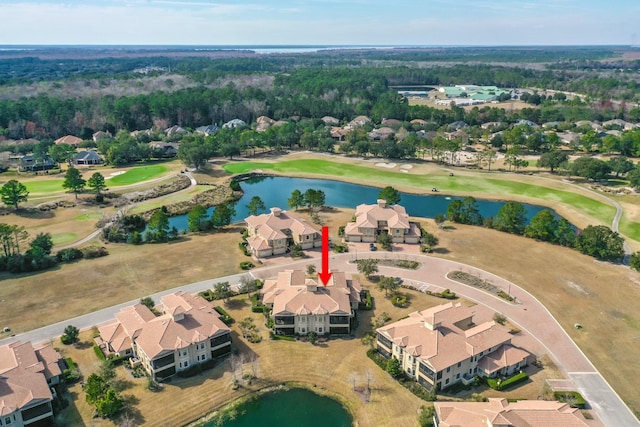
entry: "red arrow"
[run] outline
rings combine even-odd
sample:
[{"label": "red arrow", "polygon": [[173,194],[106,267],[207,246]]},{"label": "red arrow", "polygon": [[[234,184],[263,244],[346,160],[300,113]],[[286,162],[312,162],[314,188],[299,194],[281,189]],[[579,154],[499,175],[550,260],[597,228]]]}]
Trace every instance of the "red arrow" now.
[{"label": "red arrow", "polygon": [[329,234],[327,226],[322,226],[322,271],[318,275],[324,286],[326,286],[332,275],[329,271],[329,253],[328,255],[329,247]]}]

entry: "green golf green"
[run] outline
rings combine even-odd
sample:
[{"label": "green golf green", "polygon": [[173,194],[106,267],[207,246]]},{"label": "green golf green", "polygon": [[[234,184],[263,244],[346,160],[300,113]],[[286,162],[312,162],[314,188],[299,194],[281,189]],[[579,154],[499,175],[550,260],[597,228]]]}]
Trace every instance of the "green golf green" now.
[{"label": "green golf green", "polygon": [[112,177],[107,180],[108,186],[113,187],[133,184],[149,180],[159,176],[167,172],[168,168],[163,165],[152,165],[148,166],[137,167],[129,170],[124,173]]},{"label": "green golf green", "polygon": [[37,193],[49,193],[65,191],[62,186],[63,180],[61,179],[57,179],[55,180],[47,180],[39,181],[23,182],[30,194]]}]

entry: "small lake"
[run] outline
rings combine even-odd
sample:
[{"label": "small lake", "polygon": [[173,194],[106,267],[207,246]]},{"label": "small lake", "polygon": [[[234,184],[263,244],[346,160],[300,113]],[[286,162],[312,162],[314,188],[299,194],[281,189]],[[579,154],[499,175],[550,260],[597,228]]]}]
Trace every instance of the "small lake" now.
[{"label": "small lake", "polygon": [[[330,398],[316,394],[306,389],[297,388],[292,389],[267,393],[239,407],[240,414],[235,419],[226,421],[220,426],[225,427],[246,427],[267,426],[290,427],[352,427],[352,417],[340,403]],[[208,423],[203,427],[214,427],[214,423]]]},{"label": "small lake", "polygon": [[[236,213],[232,222],[242,221],[249,215],[246,206],[253,196],[260,196],[268,210],[271,207],[279,207],[283,209],[288,209],[288,200],[294,190],[299,189],[303,194],[307,189],[321,190],[325,193],[327,206],[353,209],[361,203],[374,204],[381,189],[374,187],[329,180],[281,177],[261,177],[250,179],[240,182],[244,195],[235,206]],[[401,193],[401,204],[410,216],[432,218],[439,214],[445,214],[450,203],[454,200],[461,200],[465,197],[456,197],[437,194],[419,194]],[[480,212],[483,217],[494,217],[506,201],[477,199]],[[170,227],[174,226],[179,230],[188,230],[187,215],[170,217]],[[535,205],[523,204],[527,212],[528,221],[542,210],[547,208]],[[214,208],[208,210],[210,216]],[[431,187],[424,190],[431,191]]]}]

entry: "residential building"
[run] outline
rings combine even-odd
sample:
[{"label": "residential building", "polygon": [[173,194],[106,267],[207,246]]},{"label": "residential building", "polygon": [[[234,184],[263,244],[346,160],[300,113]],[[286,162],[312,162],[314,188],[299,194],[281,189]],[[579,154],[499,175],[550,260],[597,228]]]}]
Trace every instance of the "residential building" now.
[{"label": "residential building", "polygon": [[76,154],[73,159],[73,165],[98,165],[103,163],[102,157],[94,150],[90,150],[86,151],[81,151]]},{"label": "residential building", "polygon": [[377,350],[387,358],[393,357],[399,360],[404,371],[427,388],[443,389],[457,383],[469,384],[475,376],[486,377],[508,376],[513,374],[534,361],[534,355],[511,344],[512,336],[507,328],[492,321],[476,325],[473,321],[473,311],[469,307],[451,303],[412,313],[406,318],[377,329]]},{"label": "residential building", "polygon": [[209,136],[209,135],[213,135],[218,132],[220,128],[217,124],[212,124],[210,125],[197,127],[195,130],[196,133],[200,133]]},{"label": "residential building", "polygon": [[361,286],[357,280],[349,279],[344,272],[333,271],[331,277],[325,287],[316,279],[308,278],[303,270],[287,270],[278,273],[277,278],[265,280],[261,293],[263,302],[270,310],[275,322],[274,333],[281,335],[305,335],[314,331],[317,335],[336,334],[348,334],[356,328],[356,312],[361,299]]},{"label": "residential building", "polygon": [[135,363],[140,363],[154,379],[162,380],[194,365],[228,354],[231,348],[231,331],[220,319],[219,315],[212,305],[202,298],[181,291],[162,297],[159,316],[155,315],[150,309],[141,304],[126,307],[117,312],[115,320],[99,326],[100,337],[97,342],[106,353],[121,357],[130,355]]},{"label": "residential building", "polygon": [[552,401],[532,400],[522,400],[515,402],[509,402],[503,398],[491,398],[486,402],[434,402],[434,427],[547,427],[551,426],[574,427],[603,426],[599,421],[591,420],[586,420],[581,411],[576,408],[571,408],[569,404]]},{"label": "residential building", "polygon": [[20,158],[19,171],[41,171],[53,169],[56,165],[56,162],[48,155],[43,156],[45,157],[40,157],[32,155],[26,155]]},{"label": "residential building", "polygon": [[167,136],[171,136],[181,134],[189,134],[189,132],[185,129],[180,126],[176,125],[173,126],[168,128],[164,130],[164,132]]},{"label": "residential building", "polygon": [[35,349],[30,342],[22,342],[18,341],[0,347],[0,426],[43,426],[50,425],[54,422],[52,404],[55,393],[50,389],[59,383],[63,371],[66,367],[60,355],[50,345]]},{"label": "residential building", "polygon": [[240,119],[235,118],[223,124],[222,127],[224,129],[233,129],[246,126],[246,122]]},{"label": "residential building", "polygon": [[288,211],[284,211],[279,208],[275,207],[270,209],[270,214],[253,215],[245,219],[247,225],[248,235],[247,241],[249,251],[258,257],[263,257],[282,254],[286,253],[292,245],[296,244],[300,246],[303,250],[321,246],[321,237],[320,233],[303,219],[296,216],[292,213]]},{"label": "residential building", "polygon": [[156,141],[149,143],[149,147],[152,151],[154,156],[162,157],[167,158],[175,157],[178,152],[179,144],[167,142]]},{"label": "residential building", "polygon": [[57,144],[66,144],[71,146],[76,147],[84,141],[80,138],[72,135],[66,135],[54,141],[56,145]]},{"label": "residential building", "polygon": [[102,139],[113,139],[113,138],[112,134],[108,131],[100,131],[93,133],[92,138],[94,142],[97,142]]},{"label": "residential building", "polygon": [[385,200],[377,200],[377,204],[373,205],[362,204],[356,207],[355,222],[350,222],[345,226],[344,235],[345,241],[352,242],[375,242],[378,236],[384,232],[390,235],[393,243],[417,243],[420,241],[421,233],[419,224],[409,221],[409,217],[406,213],[405,208],[399,205],[388,206]]}]

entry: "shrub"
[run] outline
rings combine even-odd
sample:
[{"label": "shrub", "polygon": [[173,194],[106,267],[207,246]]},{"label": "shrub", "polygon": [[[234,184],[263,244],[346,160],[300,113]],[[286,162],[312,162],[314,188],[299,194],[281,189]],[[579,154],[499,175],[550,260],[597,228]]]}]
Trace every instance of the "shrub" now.
[{"label": "shrub", "polygon": [[455,292],[450,291],[450,289],[445,289],[440,293],[442,298],[449,299],[456,299],[457,297],[455,293]]},{"label": "shrub", "polygon": [[364,297],[362,300],[359,304],[359,309],[362,310],[371,310],[372,308],[372,298],[370,292],[371,291],[365,290],[363,291]]},{"label": "shrub", "polygon": [[397,307],[405,307],[407,303],[407,296],[399,293],[392,296],[391,301],[392,305],[396,306]]},{"label": "shrub", "polygon": [[247,256],[251,256],[251,254],[247,248],[247,243],[245,242],[240,242],[239,245],[239,247],[246,257]]},{"label": "shrub", "polygon": [[420,263],[416,261],[406,260],[397,260],[395,264],[397,267],[402,268],[415,270],[416,269],[420,266]]},{"label": "shrub", "polygon": [[569,403],[571,407],[575,408],[584,409],[586,405],[586,402],[584,398],[579,392],[573,391],[558,391],[554,393],[554,398],[560,402]]},{"label": "shrub", "polygon": [[309,342],[313,345],[315,344],[317,339],[317,335],[316,332],[311,331],[308,335]]},{"label": "shrub", "polygon": [[257,279],[255,280],[256,288],[258,289],[262,289],[263,285],[263,282],[261,280]]},{"label": "shrub", "polygon": [[375,349],[371,348],[371,349],[367,350],[367,356],[383,370],[387,371],[386,370],[387,363],[388,359],[387,359],[383,356]]},{"label": "shrub", "polygon": [[524,372],[520,372],[505,380],[502,380],[494,378],[486,378],[487,383],[492,389],[500,391],[505,389],[516,384],[528,380],[528,375]]},{"label": "shrub", "polygon": [[515,299],[512,296],[502,290],[500,290],[497,295],[502,298],[510,302],[511,302]]},{"label": "shrub", "polygon": [[214,308],[221,316],[221,320],[228,326],[235,322],[234,321],[234,320],[222,307],[216,306]]},{"label": "shrub", "polygon": [[264,309],[265,307],[261,300],[260,302],[259,295],[257,294],[253,294],[251,298],[252,306],[252,312],[257,313],[264,313]]},{"label": "shrub", "polygon": [[82,251],[76,248],[69,248],[60,250],[56,254],[56,259],[60,262],[67,263],[78,259],[82,259],[84,255]]},{"label": "shrub", "polygon": [[108,252],[106,248],[101,246],[90,246],[88,247],[82,249],[82,250],[84,258],[89,259],[91,259],[106,256],[108,255]]},{"label": "shrub", "polygon": [[347,245],[343,245],[335,244],[333,250],[337,253],[344,253],[348,252],[348,247]]},{"label": "shrub", "polygon": [[106,358],[100,347],[98,345],[95,345],[94,344],[93,349],[97,357],[102,361],[106,361]]},{"label": "shrub", "polygon": [[241,187],[238,181],[234,179],[233,178],[230,182],[230,186],[231,190],[236,191],[241,191]]},{"label": "shrub", "polygon": [[249,270],[253,268],[254,268],[254,264],[252,262],[248,261],[244,261],[240,263],[240,268],[243,270]]},{"label": "shrub", "polygon": [[214,300],[214,296],[212,290],[206,290],[201,292],[197,294],[206,300],[210,302]]},{"label": "shrub", "polygon": [[420,248],[421,252],[424,253],[431,253],[433,251],[431,246],[427,245],[421,245]]},{"label": "shrub", "polygon": [[272,331],[270,331],[269,335],[271,340],[279,340],[292,341],[296,341],[296,338],[293,336],[288,336],[278,335],[276,334]]}]

